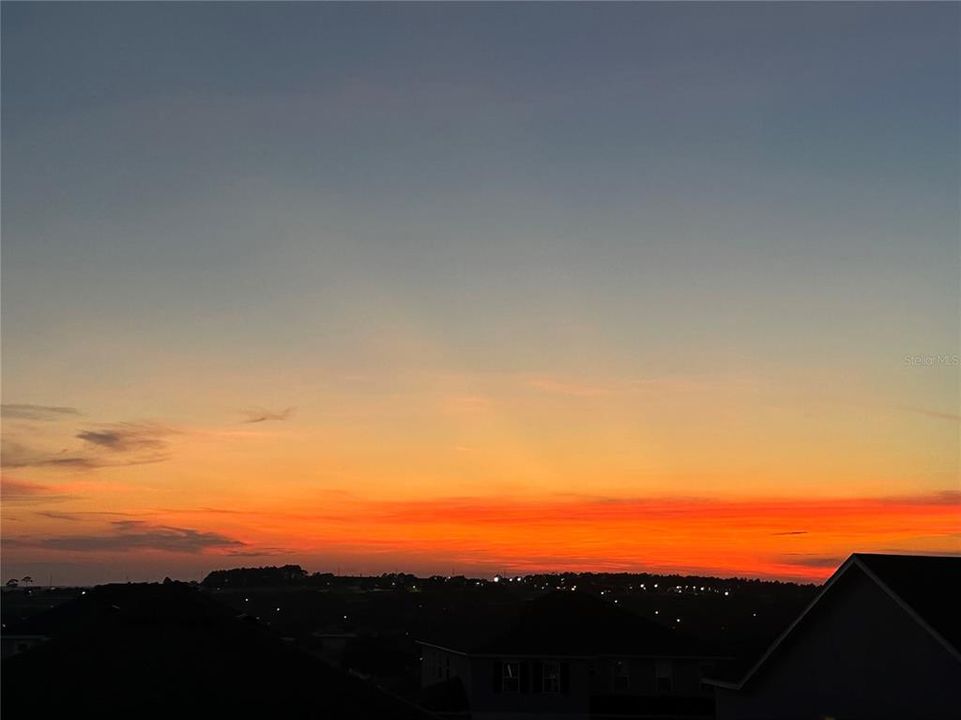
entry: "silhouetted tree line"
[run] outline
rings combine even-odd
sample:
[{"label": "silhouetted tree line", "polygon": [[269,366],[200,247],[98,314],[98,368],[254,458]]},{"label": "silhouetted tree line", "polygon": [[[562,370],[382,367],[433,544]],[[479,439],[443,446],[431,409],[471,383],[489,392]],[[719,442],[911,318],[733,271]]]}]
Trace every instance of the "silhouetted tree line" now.
[{"label": "silhouetted tree line", "polygon": [[609,593],[646,591],[663,594],[677,591],[686,594],[734,592],[747,589],[764,597],[808,595],[815,585],[745,578],[720,578],[705,576],[662,575],[647,573],[551,573],[533,574],[520,577],[497,577],[494,582],[459,575],[453,576],[435,575],[425,578],[402,572],[384,573],[378,576],[338,576],[331,573],[309,573],[297,564],[278,566],[217,570],[210,572],[201,584],[206,587],[219,589],[289,586],[331,588],[335,586],[348,586],[360,590],[420,591],[426,587],[448,587],[471,588],[477,586],[499,585],[502,591],[512,587],[518,590],[540,591],[578,588],[581,592],[600,593],[602,589]]},{"label": "silhouetted tree line", "polygon": [[636,573],[619,572],[619,573],[571,572],[567,573],[546,573],[526,575],[522,579],[525,583],[554,587],[569,588],[575,585],[586,591],[595,586],[604,587],[616,587],[653,589],[656,582],[661,590],[669,590],[678,586],[695,590],[701,586],[734,589],[743,587],[768,589],[774,591],[796,592],[797,591],[808,592],[815,584],[752,578],[722,578],[711,576],[668,574]]},{"label": "silhouetted tree line", "polygon": [[206,587],[222,588],[227,587],[232,588],[295,585],[328,585],[334,577],[332,573],[316,573],[310,574],[299,565],[289,564],[282,566],[270,566],[251,568],[238,568],[212,571],[202,580],[202,585]]}]

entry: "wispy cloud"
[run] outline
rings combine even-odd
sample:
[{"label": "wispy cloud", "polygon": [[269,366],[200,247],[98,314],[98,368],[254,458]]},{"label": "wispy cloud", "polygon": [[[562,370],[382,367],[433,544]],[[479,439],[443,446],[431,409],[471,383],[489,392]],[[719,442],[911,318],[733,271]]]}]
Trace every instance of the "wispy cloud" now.
[{"label": "wispy cloud", "polygon": [[807,568],[820,569],[832,569],[837,567],[843,563],[846,557],[839,555],[808,555],[804,554],[788,553],[778,559],[785,564]]},{"label": "wispy cloud", "polygon": [[911,406],[899,406],[900,409],[934,419],[947,420],[953,422],[961,422],[961,415],[956,412],[946,412],[933,410]]},{"label": "wispy cloud", "polygon": [[294,407],[288,407],[279,411],[273,411],[261,408],[251,409],[242,411],[246,418],[242,421],[245,423],[258,423],[268,421],[283,421],[289,419],[295,409]]},{"label": "wispy cloud", "polygon": [[724,375],[669,375],[641,378],[582,378],[545,375],[523,376],[523,385],[546,395],[562,396],[584,399],[606,397],[620,397],[631,394],[649,395],[653,394],[672,395],[699,393],[722,390],[730,392],[742,391],[757,387],[760,381],[756,378],[728,374]]},{"label": "wispy cloud", "polygon": [[56,468],[86,470],[107,467],[116,467],[160,462],[169,459],[167,437],[180,432],[165,426],[146,423],[115,423],[94,426],[77,433],[74,437],[83,442],[79,447],[62,449],[56,452],[34,448],[6,437],[2,439],[2,463],[5,468]]},{"label": "wispy cloud", "polygon": [[198,508],[160,508],[156,511],[167,514],[200,514],[205,515],[214,514],[237,515],[246,515],[252,513],[249,511],[223,508],[207,507],[200,507]]},{"label": "wispy cloud", "polygon": [[91,519],[117,517],[136,517],[134,513],[99,511],[58,512],[55,511],[36,511],[37,515],[51,519],[62,520],[72,522],[78,522]]},{"label": "wispy cloud", "polygon": [[178,432],[168,427],[147,423],[116,423],[98,426],[96,429],[80,431],[75,437],[100,448],[123,453],[145,451],[156,451],[165,449],[167,445],[167,437]]},{"label": "wispy cloud", "polygon": [[272,557],[286,555],[290,554],[292,550],[284,548],[266,547],[265,548],[234,550],[227,550],[225,554],[231,557],[257,558],[260,557]]},{"label": "wispy cloud", "polygon": [[97,462],[90,458],[80,456],[63,451],[57,454],[49,454],[31,450],[21,445],[11,444],[3,451],[3,468],[55,467],[85,469],[100,467],[104,463]]},{"label": "wispy cloud", "polygon": [[10,419],[19,419],[39,421],[51,421],[67,419],[81,414],[76,408],[64,406],[51,406],[28,404],[1,404],[0,409],[0,416]]},{"label": "wispy cloud", "polygon": [[595,384],[546,376],[529,378],[526,382],[528,386],[543,393],[554,395],[583,398],[600,396],[610,393],[610,387]]},{"label": "wispy cloud", "polygon": [[108,467],[116,467],[161,462],[169,456],[158,449],[146,454],[99,453],[82,450],[71,450],[65,449],[55,453],[36,449],[3,439],[2,462],[3,467],[8,469],[23,468],[54,468],[86,470]]},{"label": "wispy cloud", "polygon": [[492,405],[492,401],[487,397],[481,395],[471,394],[455,394],[442,397],[441,408],[443,412],[456,415],[466,414],[483,413],[489,411]]},{"label": "wispy cloud", "polygon": [[885,503],[892,503],[902,505],[934,505],[955,507],[961,510],[961,490],[946,490],[925,494],[897,496],[891,496],[878,498],[878,502]]},{"label": "wispy cloud", "polygon": [[774,532],[770,534],[773,536],[789,536],[804,535],[808,534],[808,531],[784,531],[780,532]]},{"label": "wispy cloud", "polygon": [[107,532],[99,534],[70,535],[35,538],[5,538],[5,544],[19,547],[78,552],[129,552],[146,550],[186,554],[197,554],[212,550],[222,550],[235,551],[245,547],[245,543],[218,533],[201,531],[196,529],[154,525],[143,521],[123,520],[112,522]]},{"label": "wispy cloud", "polygon": [[61,493],[58,489],[43,485],[3,477],[0,481],[0,496],[5,503],[36,503],[60,501],[70,499],[70,495]]}]

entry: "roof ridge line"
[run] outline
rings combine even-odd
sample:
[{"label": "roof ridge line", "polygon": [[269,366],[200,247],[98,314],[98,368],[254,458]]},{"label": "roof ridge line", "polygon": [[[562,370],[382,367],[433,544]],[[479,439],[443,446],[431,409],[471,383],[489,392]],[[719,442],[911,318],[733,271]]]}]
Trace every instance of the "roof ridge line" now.
[{"label": "roof ridge line", "polygon": [[877,575],[859,555],[863,554],[854,553],[852,557],[865,574],[880,587],[925,630],[949,651],[957,660],[961,661],[961,651],[945,638],[932,626],[927,622],[915,608]]},{"label": "roof ridge line", "polygon": [[[760,658],[743,676],[739,681],[709,680],[709,684],[740,691],[756,674],[774,652],[795,629],[828,592],[838,580],[853,565],[857,565],[865,575],[877,585],[944,647],[952,656],[961,662],[961,652],[932,627],[917,611],[873,572],[862,558],[871,555],[891,556],[877,553],[855,553],[850,555],[832,575],[814,598],[788,627],[777,637]],[[899,557],[914,557],[910,555],[902,555]]]},{"label": "roof ridge line", "polygon": [[774,652],[820,601],[829,590],[854,562],[855,554],[851,554],[832,575],[813,599],[795,619],[772,643],[759,659],[749,669],[738,682],[716,681],[712,683],[738,690],[742,689],[746,684],[767,661]]}]

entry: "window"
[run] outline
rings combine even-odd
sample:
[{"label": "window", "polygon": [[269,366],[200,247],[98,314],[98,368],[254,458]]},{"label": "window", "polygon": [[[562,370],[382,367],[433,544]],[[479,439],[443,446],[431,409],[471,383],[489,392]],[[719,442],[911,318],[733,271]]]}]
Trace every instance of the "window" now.
[{"label": "window", "polygon": [[629,689],[630,683],[630,674],[628,661],[622,660],[615,660],[613,663],[613,686],[615,690],[625,690]]},{"label": "window", "polygon": [[670,660],[657,660],[655,667],[656,687],[658,692],[663,693],[670,693],[673,688],[673,668]]},{"label": "window", "polygon": [[502,687],[504,692],[520,692],[520,663],[515,661],[511,662],[504,662],[502,666]]},{"label": "window", "polygon": [[545,693],[560,693],[560,663],[548,661],[543,663],[542,678],[542,691]]}]

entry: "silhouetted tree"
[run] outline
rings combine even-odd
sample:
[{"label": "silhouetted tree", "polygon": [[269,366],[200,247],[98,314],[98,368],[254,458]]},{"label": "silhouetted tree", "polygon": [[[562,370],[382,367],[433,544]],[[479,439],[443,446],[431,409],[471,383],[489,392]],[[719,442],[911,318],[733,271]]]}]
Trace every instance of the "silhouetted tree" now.
[{"label": "silhouetted tree", "polygon": [[304,569],[298,565],[287,564],[281,567],[272,566],[253,568],[240,568],[212,571],[203,581],[203,585],[209,587],[231,587],[235,588],[248,587],[301,584],[307,579],[308,575]]}]

